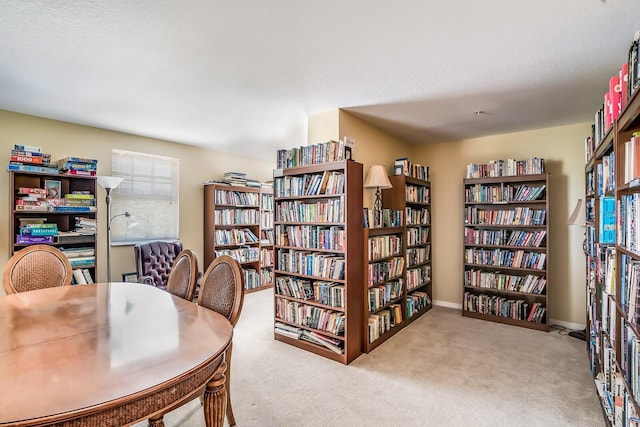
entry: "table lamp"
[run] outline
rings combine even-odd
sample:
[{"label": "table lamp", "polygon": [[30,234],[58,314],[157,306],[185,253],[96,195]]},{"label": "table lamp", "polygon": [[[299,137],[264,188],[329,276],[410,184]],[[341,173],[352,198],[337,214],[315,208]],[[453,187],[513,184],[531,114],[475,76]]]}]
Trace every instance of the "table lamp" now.
[{"label": "table lamp", "polygon": [[376,199],[374,205],[374,210],[378,211],[382,210],[381,189],[387,189],[392,187],[387,174],[386,169],[383,165],[374,165],[370,167],[366,180],[364,184],[364,188],[376,188]]}]

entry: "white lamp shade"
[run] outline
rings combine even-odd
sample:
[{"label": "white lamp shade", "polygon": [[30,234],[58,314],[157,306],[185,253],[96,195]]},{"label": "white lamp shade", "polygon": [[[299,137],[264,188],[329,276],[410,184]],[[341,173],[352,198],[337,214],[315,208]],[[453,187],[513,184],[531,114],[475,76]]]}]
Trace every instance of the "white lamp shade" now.
[{"label": "white lamp shade", "polygon": [[575,207],[572,213],[567,222],[568,225],[574,225],[585,226],[586,222],[585,204],[583,199],[578,199]]},{"label": "white lamp shade", "polygon": [[123,180],[125,179],[121,177],[105,176],[98,176],[97,179],[98,183],[102,188],[107,189],[113,189],[117,187]]},{"label": "white lamp shade", "polygon": [[374,165],[370,167],[364,186],[366,188],[379,188],[383,189],[392,188],[392,186],[390,182],[387,174],[386,169],[383,165]]}]

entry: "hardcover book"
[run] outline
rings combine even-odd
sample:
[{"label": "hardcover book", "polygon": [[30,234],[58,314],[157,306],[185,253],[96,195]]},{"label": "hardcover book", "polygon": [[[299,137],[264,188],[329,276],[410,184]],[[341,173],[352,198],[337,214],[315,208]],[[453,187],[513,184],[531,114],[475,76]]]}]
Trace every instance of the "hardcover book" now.
[{"label": "hardcover book", "polygon": [[600,207],[599,242],[605,244],[615,244],[616,240],[616,206],[615,197],[600,197]]}]

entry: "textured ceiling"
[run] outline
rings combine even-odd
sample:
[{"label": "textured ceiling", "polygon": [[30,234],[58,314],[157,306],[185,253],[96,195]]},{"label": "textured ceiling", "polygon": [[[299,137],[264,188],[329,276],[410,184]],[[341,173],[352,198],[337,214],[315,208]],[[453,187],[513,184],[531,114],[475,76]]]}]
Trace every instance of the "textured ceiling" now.
[{"label": "textured ceiling", "polygon": [[[305,144],[307,115],[341,107],[409,142],[419,144],[591,121],[612,76],[626,59],[634,32],[640,28],[640,0],[433,0],[305,1],[301,0],[171,1],[152,0],[110,1],[0,0],[0,109],[256,156],[273,157],[275,149]],[[487,113],[475,116],[476,109]]]}]

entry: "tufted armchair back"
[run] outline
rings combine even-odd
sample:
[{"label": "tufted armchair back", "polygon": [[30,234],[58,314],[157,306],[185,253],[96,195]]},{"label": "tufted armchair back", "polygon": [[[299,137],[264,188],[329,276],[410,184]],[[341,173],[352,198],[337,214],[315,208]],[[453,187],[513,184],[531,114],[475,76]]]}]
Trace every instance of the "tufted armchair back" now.
[{"label": "tufted armchair back", "polygon": [[168,278],[175,259],[182,250],[182,243],[178,242],[158,241],[153,241],[134,245],[135,260],[136,264],[137,278],[138,282],[155,286],[162,289],[166,289]]}]

